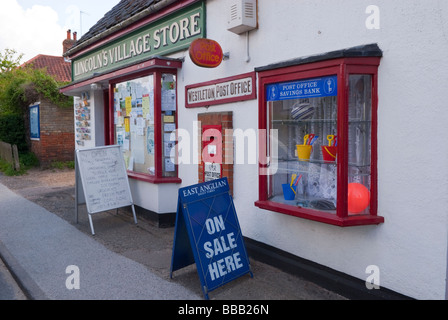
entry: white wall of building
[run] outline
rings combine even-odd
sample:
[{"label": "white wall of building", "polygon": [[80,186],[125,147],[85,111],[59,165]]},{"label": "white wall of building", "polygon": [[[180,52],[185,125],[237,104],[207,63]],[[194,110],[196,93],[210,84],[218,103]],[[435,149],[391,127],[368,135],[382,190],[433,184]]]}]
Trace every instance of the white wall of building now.
[{"label": "white wall of building", "polygon": [[[186,85],[252,72],[254,68],[286,60],[377,42],[384,54],[379,71],[378,150],[378,213],[386,219],[383,225],[342,228],[258,209],[253,205],[258,198],[258,165],[234,165],[235,203],[244,235],[251,238],[363,280],[367,279],[366,268],[370,265],[379,266],[381,286],[418,299],[444,299],[446,291],[448,186],[448,135],[446,97],[448,62],[446,58],[448,51],[448,2],[441,0],[420,1],[416,0],[375,0],[380,16],[380,29],[367,29],[366,24],[370,14],[365,11],[372,1],[354,0],[335,1],[329,0],[259,0],[259,29],[250,32],[249,44],[250,62],[246,62],[246,36],[234,34],[226,30],[227,18],[224,14],[230,1],[207,0],[207,37],[219,42],[225,52],[230,52],[230,59],[215,69],[200,68],[192,64],[187,52],[176,53],[174,57],[185,57],[185,63],[178,76],[179,127],[191,131],[199,113],[233,111],[234,128],[246,129],[258,128],[258,100],[187,110],[184,106]],[[181,164],[178,170],[184,186],[197,183],[197,165]],[[170,203],[176,205],[175,198]],[[194,156],[198,150],[192,150]]]}]

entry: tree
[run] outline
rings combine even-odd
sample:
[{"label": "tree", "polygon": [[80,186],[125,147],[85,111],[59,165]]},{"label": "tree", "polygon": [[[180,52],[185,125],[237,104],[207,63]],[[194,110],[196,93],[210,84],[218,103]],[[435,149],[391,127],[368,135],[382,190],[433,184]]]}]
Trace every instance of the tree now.
[{"label": "tree", "polygon": [[21,54],[17,55],[17,51],[10,49],[6,48],[3,53],[1,51],[0,54],[0,73],[2,73],[10,71],[15,68],[17,68],[21,64],[20,62],[23,57],[23,54]]}]

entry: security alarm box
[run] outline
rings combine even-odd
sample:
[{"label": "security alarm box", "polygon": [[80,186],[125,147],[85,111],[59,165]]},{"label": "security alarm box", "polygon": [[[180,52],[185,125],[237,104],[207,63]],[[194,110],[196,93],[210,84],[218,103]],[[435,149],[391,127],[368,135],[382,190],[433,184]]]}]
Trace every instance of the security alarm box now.
[{"label": "security alarm box", "polygon": [[257,0],[232,0],[228,9],[228,26],[227,30],[237,34],[239,34],[247,32],[257,28],[258,24],[257,17]]}]

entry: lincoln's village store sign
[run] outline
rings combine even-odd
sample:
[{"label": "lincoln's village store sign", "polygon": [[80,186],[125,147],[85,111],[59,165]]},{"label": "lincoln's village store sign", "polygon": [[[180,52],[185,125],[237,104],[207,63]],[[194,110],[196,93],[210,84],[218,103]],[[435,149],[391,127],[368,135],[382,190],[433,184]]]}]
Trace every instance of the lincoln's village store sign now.
[{"label": "lincoln's village store sign", "polygon": [[165,55],[169,53],[185,49],[197,38],[205,38],[205,6],[203,2],[200,2],[154,23],[146,26],[117,41],[113,42],[94,52],[73,60],[72,66],[73,82],[78,81],[92,76],[97,73],[100,74],[142,61],[157,55]]}]

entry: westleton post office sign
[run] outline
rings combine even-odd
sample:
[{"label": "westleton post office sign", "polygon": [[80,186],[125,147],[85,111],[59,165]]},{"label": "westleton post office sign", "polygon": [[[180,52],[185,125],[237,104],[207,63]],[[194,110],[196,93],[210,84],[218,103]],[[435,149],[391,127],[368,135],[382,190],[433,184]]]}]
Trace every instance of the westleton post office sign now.
[{"label": "westleton post office sign", "polygon": [[127,36],[105,46],[89,54],[73,60],[72,66],[73,82],[78,81],[92,76],[96,73],[102,73],[114,70],[124,66],[142,61],[156,55],[163,55],[188,48],[194,40],[205,37],[205,7],[204,2],[199,2],[162,20],[158,20],[156,23],[145,26]]},{"label": "westleton post office sign", "polygon": [[186,108],[191,108],[222,104],[256,99],[256,86],[255,73],[252,72],[231,77],[188,86],[186,88]]}]

